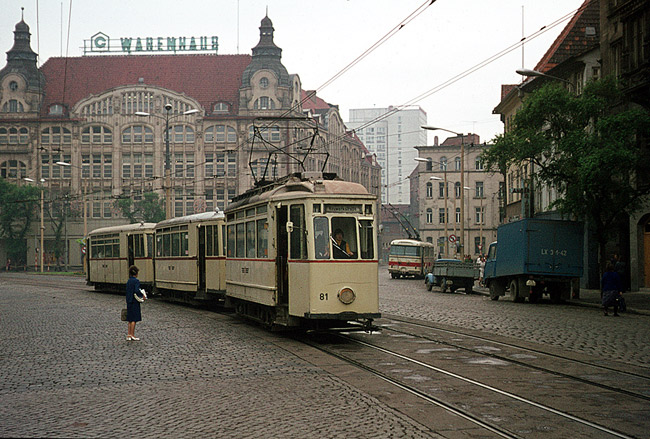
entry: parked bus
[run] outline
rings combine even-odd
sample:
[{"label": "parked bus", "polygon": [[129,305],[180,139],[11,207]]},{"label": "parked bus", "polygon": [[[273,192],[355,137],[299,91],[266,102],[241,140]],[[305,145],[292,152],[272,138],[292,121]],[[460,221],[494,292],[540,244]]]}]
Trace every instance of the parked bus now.
[{"label": "parked bus", "polygon": [[400,277],[413,276],[420,278],[424,278],[426,274],[432,270],[434,262],[436,258],[436,248],[434,244],[417,240],[409,239],[398,239],[392,241],[390,245],[389,262],[389,272],[394,280]]}]

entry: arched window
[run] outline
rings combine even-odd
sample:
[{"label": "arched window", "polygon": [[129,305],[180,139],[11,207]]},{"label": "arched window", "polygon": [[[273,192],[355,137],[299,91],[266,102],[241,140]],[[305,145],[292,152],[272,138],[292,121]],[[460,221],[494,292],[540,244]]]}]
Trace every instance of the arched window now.
[{"label": "arched window", "polygon": [[45,145],[51,144],[55,145],[63,143],[64,144],[71,144],[71,131],[64,127],[53,126],[55,127],[44,128],[42,131],[41,143]]},{"label": "arched window", "polygon": [[427,158],[426,167],[426,171],[432,171],[433,169],[433,163],[431,157]]},{"label": "arched window", "polygon": [[205,131],[204,136],[205,143],[235,143],[237,140],[237,135],[236,131],[233,127],[222,125],[216,125],[208,127]]},{"label": "arched window", "polygon": [[21,179],[27,177],[26,170],[26,163],[16,160],[8,160],[0,163],[0,177],[4,178],[8,178]]},{"label": "arched window", "polygon": [[255,101],[254,105],[254,109],[275,109],[275,101],[266,96],[262,96]]},{"label": "arched window", "polygon": [[446,171],[447,169],[447,165],[448,161],[446,157],[441,157],[439,166],[441,171]]},{"label": "arched window", "polygon": [[86,144],[90,143],[97,144],[108,144],[112,143],[112,132],[109,128],[102,126],[96,125],[98,126],[90,126],[83,128],[81,137],[82,143]]},{"label": "arched window", "polygon": [[122,143],[127,144],[132,144],[153,143],[153,130],[147,126],[139,125],[135,125],[122,130]]},{"label": "arched window", "polygon": [[427,208],[426,213],[426,222],[427,224],[431,224],[433,221],[433,211],[431,208]]},{"label": "arched window", "polygon": [[456,199],[461,197],[461,187],[459,182],[456,182],[454,185],[454,191]]},{"label": "arched window", "polygon": [[456,216],[455,214],[456,219],[456,223],[460,223],[461,221],[461,210],[458,206],[456,209]]},{"label": "arched window", "polygon": [[427,182],[426,187],[426,197],[428,198],[432,198],[433,196],[433,185],[431,182]]},{"label": "arched window", "polygon": [[14,99],[7,101],[3,106],[3,112],[14,113],[24,112],[24,108],[22,103]]},{"label": "arched window", "polygon": [[170,128],[170,135],[169,139],[170,143],[194,143],[195,138],[194,129],[188,125],[176,125]]},{"label": "arched window", "polygon": [[461,169],[461,161],[460,157],[456,157],[455,160],[455,170],[458,171]]},{"label": "arched window", "polygon": [[223,102],[219,102],[215,104],[213,112],[216,113],[228,113],[229,111],[229,106],[227,103]]}]

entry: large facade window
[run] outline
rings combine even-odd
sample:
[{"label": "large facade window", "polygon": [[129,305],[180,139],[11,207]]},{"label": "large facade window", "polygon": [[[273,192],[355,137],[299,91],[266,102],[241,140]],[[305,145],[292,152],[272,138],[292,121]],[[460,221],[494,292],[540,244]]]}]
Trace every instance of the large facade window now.
[{"label": "large facade window", "polygon": [[7,144],[11,145],[20,144],[27,144],[29,140],[29,133],[27,128],[0,128],[0,145],[4,145]]},{"label": "large facade window", "polygon": [[134,144],[153,143],[153,130],[149,127],[141,125],[135,125],[127,128],[122,131],[122,144]]},{"label": "large facade window", "polygon": [[51,178],[71,178],[71,166],[65,166],[57,165],[56,162],[62,161],[68,163],[71,161],[71,154],[55,153],[43,153],[41,156],[41,177],[46,179]]},{"label": "large facade window", "polygon": [[176,125],[170,128],[170,132],[169,143],[194,143],[195,138],[194,129],[187,125]]},{"label": "large facade window", "polygon": [[256,132],[256,128],[257,128],[257,135],[266,141],[277,142],[281,140],[280,130],[280,126],[264,127],[257,127],[251,125],[249,129],[249,139],[254,139]]},{"label": "large facade window", "polygon": [[207,128],[204,133],[204,143],[233,143],[237,142],[237,136],[236,131],[233,127],[222,125],[215,125]]},{"label": "large facade window", "polygon": [[70,144],[72,136],[70,131],[67,128],[55,126],[43,129],[41,133],[41,143],[44,145],[49,145]]},{"label": "large facade window", "polygon": [[259,98],[254,102],[254,109],[274,109],[276,108],[274,100],[266,96],[263,96]]},{"label": "large facade window", "polygon": [[14,99],[7,101],[3,106],[3,112],[14,113],[20,113],[24,112],[24,107],[22,103]]},{"label": "large facade window", "polygon": [[81,140],[83,144],[111,144],[113,140],[112,132],[109,128],[102,126],[96,125],[98,126],[91,126],[85,127],[82,131]]}]

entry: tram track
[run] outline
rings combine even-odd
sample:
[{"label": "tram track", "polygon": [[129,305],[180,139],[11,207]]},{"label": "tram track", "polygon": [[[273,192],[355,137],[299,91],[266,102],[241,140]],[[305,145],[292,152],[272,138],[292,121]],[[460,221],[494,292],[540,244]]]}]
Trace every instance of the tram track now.
[{"label": "tram track", "polygon": [[[470,403],[466,404],[464,399],[453,395],[448,399],[446,394],[441,397],[438,392],[431,392],[431,386],[408,383],[406,377],[399,375],[399,367],[409,363],[417,370],[412,374],[420,377],[423,382],[461,382],[463,385],[445,384],[439,388],[462,388],[468,399],[489,400],[492,393],[495,406],[510,407],[496,410],[506,412],[515,406],[515,412],[524,414],[531,419],[543,419],[549,430],[560,430],[553,432],[535,432],[537,437],[607,437],[628,438],[639,437],[636,432],[632,433],[619,430],[618,426],[607,425],[597,414],[582,409],[575,399],[581,399],[580,391],[577,395],[574,389],[579,388],[586,394],[600,394],[601,398],[619,400],[623,398],[637,400],[636,407],[647,408],[648,396],[640,393],[601,384],[597,382],[539,367],[531,367],[523,362],[504,357],[494,356],[500,361],[506,362],[519,368],[528,368],[528,372],[518,372],[524,376],[528,374],[545,374],[554,376],[556,380],[572,380],[571,389],[556,403],[557,395],[544,395],[535,389],[532,383],[530,392],[512,385],[504,377],[496,378],[488,373],[485,380],[471,374],[455,371],[444,365],[440,366],[429,360],[403,352],[406,343],[372,335],[352,334],[335,334],[347,342],[345,346],[307,341],[309,345],[359,368],[404,391],[471,422],[477,426],[501,437],[529,437],[530,432],[519,424],[512,426],[507,422],[491,421],[482,408]],[[396,334],[417,338],[419,343],[434,342],[431,338],[396,330]],[[380,355],[362,354],[352,348],[352,344],[378,352]],[[466,352],[485,357],[485,352],[478,350],[469,350],[462,346],[454,346],[460,352]],[[395,358],[399,364],[387,370],[385,356]],[[629,377],[644,380],[649,377],[632,373]],[[621,372],[605,366],[602,370]],[[627,406],[626,401],[619,401],[622,406]],[[585,365],[590,364],[583,361],[577,364]],[[384,326],[384,330],[395,331]],[[589,390],[585,390],[587,386],[594,386]],[[396,342],[401,347],[395,349]]]},{"label": "tram track", "polygon": [[[600,371],[615,373],[624,378],[631,378],[647,381],[645,386],[640,387],[636,385],[633,387],[646,389],[650,388],[650,374],[643,374],[573,358],[518,345],[495,340],[463,332],[440,328],[427,324],[417,323],[391,316],[384,319],[426,330],[439,332],[472,339],[518,351],[546,357],[587,367]],[[520,365],[531,369],[578,381],[582,383],[641,399],[650,402],[650,394],[645,394],[635,391],[602,383],[558,370],[561,365],[554,363],[558,367],[554,369],[537,365],[515,358],[511,355],[505,355],[480,349],[468,347],[459,343],[450,342],[400,329],[387,325],[382,325],[383,330],[420,338],[461,350]],[[589,375],[583,371],[584,375]]]}]

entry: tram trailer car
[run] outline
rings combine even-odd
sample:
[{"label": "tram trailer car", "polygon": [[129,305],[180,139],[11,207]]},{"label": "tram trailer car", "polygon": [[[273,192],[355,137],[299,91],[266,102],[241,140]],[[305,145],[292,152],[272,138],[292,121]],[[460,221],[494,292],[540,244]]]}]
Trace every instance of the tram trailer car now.
[{"label": "tram trailer car", "polygon": [[580,222],[557,220],[528,218],[501,225],[497,230],[497,241],[490,245],[484,271],[484,279],[490,291],[491,300],[498,300],[499,296],[505,295],[507,288],[513,301],[523,301],[527,296],[530,302],[535,302],[544,294],[548,294],[553,301],[568,299],[575,279],[580,278],[583,272],[583,226]]},{"label": "tram trailer car", "polygon": [[201,303],[205,301],[223,301],[225,290],[225,218],[223,212],[211,211],[165,220],[155,225],[155,233],[156,251],[154,263],[155,269],[155,291],[170,300],[191,303]]},{"label": "tram trailer car", "polygon": [[389,262],[389,272],[394,280],[399,277],[414,276],[418,278],[423,278],[432,270],[436,256],[436,248],[434,244],[417,240],[409,239],[398,239],[391,241],[390,245]]},{"label": "tram trailer car", "polygon": [[[256,188],[235,198],[226,210],[227,235],[226,284],[227,303],[234,307],[237,313],[261,322],[270,328],[293,327],[320,329],[357,326],[371,327],[372,319],[379,318],[376,197],[359,184],[343,181],[327,174],[302,175],[294,174],[280,181]],[[334,254],[333,240],[334,232],[341,229],[352,253],[344,259],[337,259]]]},{"label": "tram trailer car", "polygon": [[154,223],[139,223],[95,229],[89,233],[87,246],[89,253],[87,260],[87,284],[94,286],[96,290],[111,290],[123,293],[129,275],[128,268],[132,265],[136,265],[139,269],[138,277],[143,288],[148,292],[152,292],[154,283],[153,246]]}]

